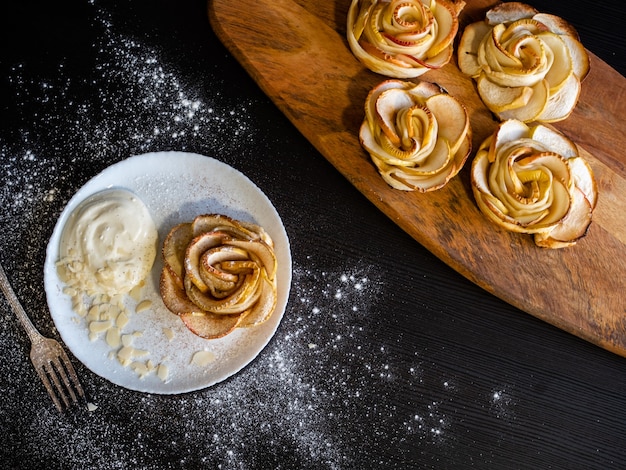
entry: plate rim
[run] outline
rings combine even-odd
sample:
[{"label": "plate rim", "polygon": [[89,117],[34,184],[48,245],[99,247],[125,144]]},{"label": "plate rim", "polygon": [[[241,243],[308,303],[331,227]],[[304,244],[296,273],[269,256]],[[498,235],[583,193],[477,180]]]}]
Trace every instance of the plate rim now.
[{"label": "plate rim", "polygon": [[[253,362],[274,336],[286,311],[292,282],[292,263],[290,243],[286,229],[279,213],[267,195],[244,173],[228,164],[212,157],[193,152],[179,151],[158,151],[131,156],[107,166],[78,188],[64,206],[56,221],[53,231],[47,243],[44,267],[44,287],[48,309],[54,325],[65,345],[84,366],[97,375],[118,386],[139,392],[170,395],[184,393],[207,388],[223,381],[236,374]],[[131,166],[153,160],[162,161],[166,158],[183,158],[194,164],[226,172],[231,175],[228,179],[243,181],[246,186],[241,188],[241,193],[252,191],[255,197],[255,202],[261,205],[264,216],[274,218],[277,223],[273,228],[272,238],[280,243],[277,256],[283,258],[281,263],[278,300],[276,308],[268,324],[260,325],[238,335],[256,338],[248,348],[238,352],[235,359],[230,360],[234,365],[219,372],[215,378],[211,374],[207,380],[200,380],[194,385],[169,385],[163,388],[151,386],[137,377],[133,385],[112,373],[105,374],[86,359],[86,354],[72,347],[73,341],[68,341],[70,332],[54,317],[60,314],[54,300],[66,295],[59,288],[65,284],[58,278],[56,270],[59,249],[58,245],[62,231],[70,215],[83,200],[102,190],[117,187],[136,192],[137,188],[128,182],[128,177],[122,178],[121,184],[108,184],[107,179]],[[160,235],[157,250],[157,257],[151,271],[153,277],[161,252],[162,240]],[[154,218],[154,208],[147,203],[148,208]],[[256,339],[259,334],[257,328],[264,328],[260,338]],[[156,221],[157,229],[162,232],[164,228]],[[256,218],[257,214],[247,211],[251,217]],[[60,313],[75,313],[71,309]],[[147,172],[156,174],[154,168]],[[246,199],[238,202],[245,205]],[[119,363],[118,369],[124,367]]]}]

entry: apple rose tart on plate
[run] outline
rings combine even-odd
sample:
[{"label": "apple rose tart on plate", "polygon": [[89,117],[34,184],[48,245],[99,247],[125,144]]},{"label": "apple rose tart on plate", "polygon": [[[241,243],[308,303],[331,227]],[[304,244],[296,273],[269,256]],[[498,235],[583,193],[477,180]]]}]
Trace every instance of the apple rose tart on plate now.
[{"label": "apple rose tart on plate", "polygon": [[413,78],[421,75],[431,69],[439,69],[449,62],[453,54],[453,42],[458,30],[458,14],[466,3],[462,2],[455,3],[445,0],[352,0],[348,13],[347,24],[347,39],[353,54],[367,67],[376,73],[395,78]]},{"label": "apple rose tart on plate", "polygon": [[468,25],[464,30],[458,46],[458,62],[460,70],[476,80],[478,93],[485,104],[500,120],[515,119],[525,122],[537,121],[544,122],[557,122],[568,117],[578,102],[582,82],[589,70],[589,58],[575,29],[560,17],[539,12],[531,6],[517,2],[501,3],[487,12],[485,20]]},{"label": "apple rose tart on plate", "polygon": [[560,248],[570,246],[586,234],[598,196],[594,175],[588,163],[579,156],[577,146],[561,134],[541,124],[531,127],[517,120],[508,120],[501,123],[494,133],[483,142],[478,150],[471,169],[471,183],[477,205],[485,216],[501,227],[514,232],[533,234],[535,243],[539,246],[549,248]]},{"label": "apple rose tart on plate", "polygon": [[262,227],[251,223],[236,220],[224,215],[210,214],[196,217],[192,222],[180,224],[171,229],[163,244],[164,265],[160,281],[160,293],[166,307],[181,318],[184,323],[194,334],[208,339],[222,337],[238,327],[258,325],[268,319],[274,311],[277,299],[276,269],[277,263],[271,239]]},{"label": "apple rose tart on plate", "polygon": [[432,83],[422,81],[414,83],[397,80],[386,80],[372,89],[367,96],[365,106],[365,118],[360,130],[361,144],[367,151],[382,177],[391,187],[402,190],[426,192],[441,188],[461,170],[471,150],[471,132],[468,115],[464,106],[457,100]]}]

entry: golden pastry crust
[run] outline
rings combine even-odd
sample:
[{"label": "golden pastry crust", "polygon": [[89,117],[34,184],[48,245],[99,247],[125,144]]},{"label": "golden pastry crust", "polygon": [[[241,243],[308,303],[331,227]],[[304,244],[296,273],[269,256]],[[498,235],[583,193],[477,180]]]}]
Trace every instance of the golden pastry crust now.
[{"label": "golden pastry crust", "polygon": [[365,118],[360,130],[361,144],[369,153],[383,179],[392,187],[400,190],[426,192],[441,188],[461,170],[471,150],[471,131],[467,111],[461,103],[434,84],[422,81],[414,83],[397,80],[386,80],[372,89],[368,95],[365,105]]},{"label": "golden pastry crust", "polygon": [[577,146],[561,134],[541,124],[530,126],[515,120],[508,120],[501,123],[494,133],[482,143],[472,164],[471,181],[474,196],[479,208],[487,218],[502,228],[514,232],[532,234],[537,245],[548,248],[561,248],[573,245],[587,233],[598,197],[596,181],[589,165],[578,153]]},{"label": "golden pastry crust", "polygon": [[540,13],[532,7],[518,2],[501,3],[487,12],[484,20],[468,25],[463,32],[458,47],[458,62],[460,70],[476,80],[478,93],[485,104],[500,120],[514,119],[526,122],[555,122],[567,119],[578,102],[582,82],[589,70],[589,57],[575,29],[562,18],[544,13]]},{"label": "golden pastry crust", "polygon": [[451,60],[453,53],[453,42],[458,30],[458,15],[464,5],[462,1],[454,3],[447,0],[392,0],[388,1],[376,0],[352,0],[347,16],[347,37],[349,45],[356,58],[372,71],[392,78],[415,78],[432,69],[439,69]]},{"label": "golden pastry crust", "polygon": [[196,217],[192,222],[180,224],[172,228],[165,240],[162,251],[164,264],[160,280],[160,294],[167,308],[178,316],[193,333],[204,338],[216,338],[226,335],[238,327],[259,325],[272,315],[277,302],[276,261],[272,240],[262,227],[218,214],[209,214]]}]

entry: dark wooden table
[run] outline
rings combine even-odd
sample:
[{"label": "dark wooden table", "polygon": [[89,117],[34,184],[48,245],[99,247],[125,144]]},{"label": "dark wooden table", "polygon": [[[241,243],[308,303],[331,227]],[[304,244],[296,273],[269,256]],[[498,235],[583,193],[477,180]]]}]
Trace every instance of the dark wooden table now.
[{"label": "dark wooden table", "polygon": [[[288,306],[277,333],[256,360],[232,378],[205,390],[171,396],[138,393],[114,385],[74,361],[95,410],[58,414],[28,360],[29,341],[3,298],[0,302],[0,468],[134,469],[139,468],[342,468],[545,468],[586,469],[626,468],[626,360],[546,324],[489,295],[446,266],[397,227],[361,195],[293,128],[216,39],[209,25],[204,0],[140,2],[86,1],[0,6],[2,45],[0,56],[0,135],[1,261],[17,293],[40,331],[59,338],[46,308],[42,277],[46,245],[63,206],[86,181],[112,164],[133,155],[162,150],[182,150],[212,156],[242,171],[268,195],[280,213],[290,238],[293,260],[293,281]],[[618,0],[604,3],[535,1],[534,7],[563,16],[576,26],[585,45],[622,74],[626,74],[626,43],[623,31],[624,9]]]}]

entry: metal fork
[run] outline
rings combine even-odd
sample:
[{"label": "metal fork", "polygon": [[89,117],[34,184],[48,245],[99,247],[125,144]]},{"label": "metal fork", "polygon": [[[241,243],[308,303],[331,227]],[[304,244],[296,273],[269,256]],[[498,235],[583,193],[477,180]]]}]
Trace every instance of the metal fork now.
[{"label": "metal fork", "polygon": [[0,287],[28,335],[31,343],[30,359],[58,410],[61,412],[70,406],[70,398],[73,403],[77,403],[79,398],[86,402],[85,395],[76,373],[66,353],[60,344],[56,340],[42,336],[37,330],[28,317],[9,283],[8,278],[0,264]]}]

